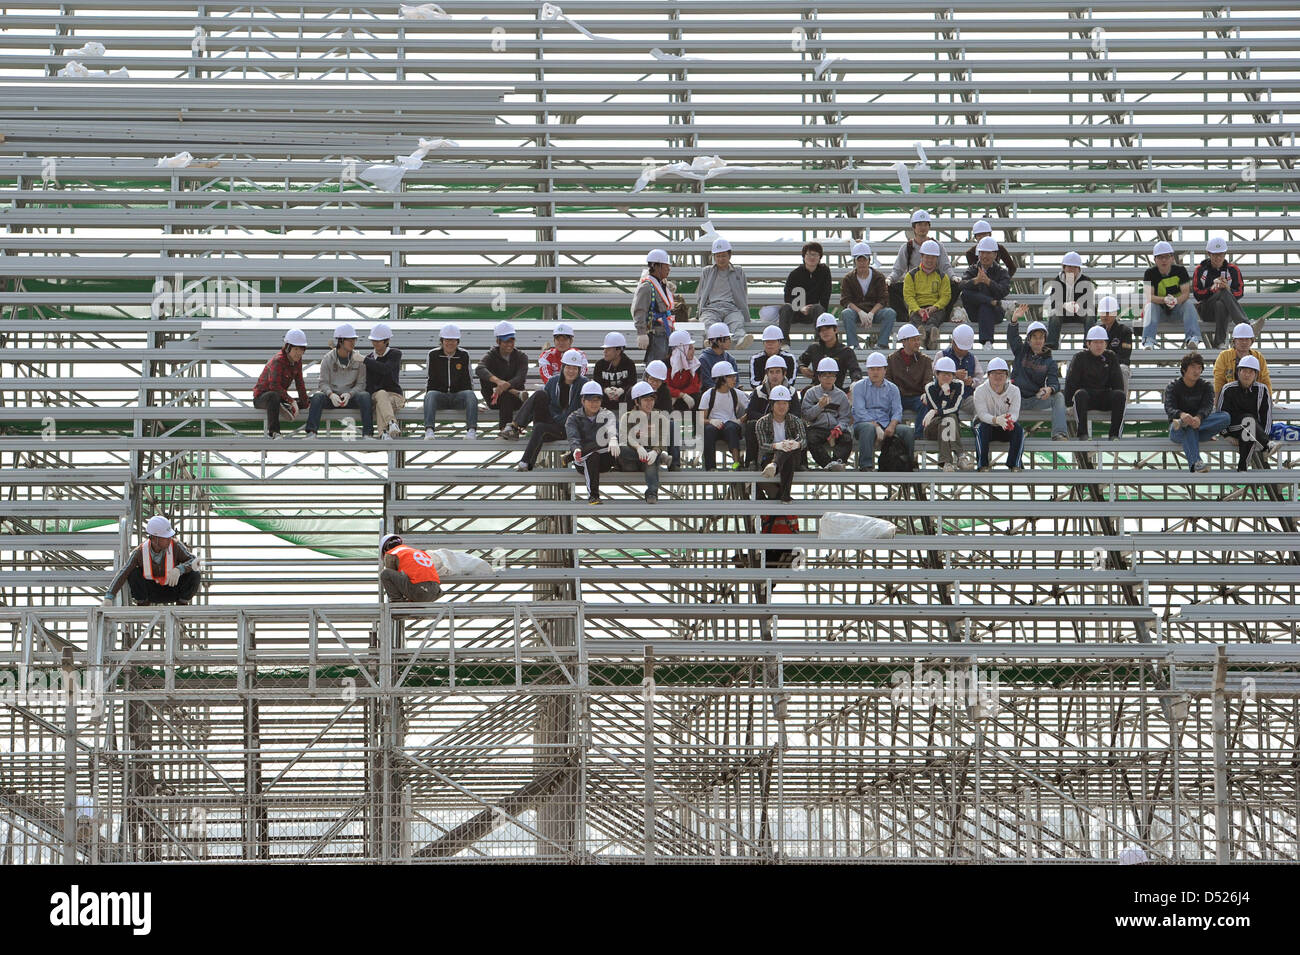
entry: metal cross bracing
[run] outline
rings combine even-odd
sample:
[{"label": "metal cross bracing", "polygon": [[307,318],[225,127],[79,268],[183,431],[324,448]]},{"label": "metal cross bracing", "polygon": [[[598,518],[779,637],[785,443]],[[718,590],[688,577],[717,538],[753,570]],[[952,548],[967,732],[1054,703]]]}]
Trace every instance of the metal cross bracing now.
[{"label": "metal cross bracing", "polygon": [[[740,609],[734,621],[756,628],[748,636],[721,642],[609,630],[592,608],[552,601],[506,609],[369,611],[357,609],[3,611],[5,665],[61,666],[63,644],[71,647],[73,667],[103,678],[102,708],[75,730],[77,792],[85,819],[70,844],[47,838],[81,861],[355,859],[759,861],[765,859],[1032,860],[1113,859],[1121,847],[1137,844],[1162,861],[1295,859],[1294,789],[1282,764],[1295,727],[1295,645],[1025,644],[811,641],[762,635],[763,607]],[[57,707],[36,699],[5,708],[11,751],[0,806],[32,828],[61,818],[63,753],[30,742],[61,730]],[[250,720],[274,738],[247,744]],[[554,624],[573,624],[571,640],[556,643]]]}]

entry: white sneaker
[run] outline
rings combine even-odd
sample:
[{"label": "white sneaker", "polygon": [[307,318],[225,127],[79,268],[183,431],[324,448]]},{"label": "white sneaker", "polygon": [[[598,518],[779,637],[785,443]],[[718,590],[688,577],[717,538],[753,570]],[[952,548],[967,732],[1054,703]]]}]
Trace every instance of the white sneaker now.
[{"label": "white sneaker", "polygon": [[434,429],[430,428],[425,428],[424,438],[427,440],[432,440],[435,435]]},{"label": "white sneaker", "polygon": [[401,433],[400,428],[396,421],[391,422],[386,432],[394,439],[400,438]]},{"label": "white sneaker", "polygon": [[389,441],[393,440],[393,434],[389,431],[385,431],[380,435],[380,439],[384,441]]},{"label": "white sneaker", "polygon": [[775,463],[770,463],[762,470],[762,477],[769,479],[775,477],[776,471]]},{"label": "white sneaker", "polygon": [[466,440],[474,441],[478,439],[478,434],[477,430],[471,429],[466,432]]}]

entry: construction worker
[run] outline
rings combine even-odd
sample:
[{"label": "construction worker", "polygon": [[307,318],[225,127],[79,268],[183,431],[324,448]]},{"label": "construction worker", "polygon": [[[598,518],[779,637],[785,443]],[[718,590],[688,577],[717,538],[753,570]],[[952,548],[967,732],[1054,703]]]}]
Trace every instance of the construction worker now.
[{"label": "construction worker", "polygon": [[523,458],[515,467],[522,472],[532,470],[544,443],[564,439],[566,435],[566,420],[580,408],[582,387],[590,381],[581,374],[586,361],[577,349],[570,349],[562,357],[561,372],[552,377],[531,403],[533,429],[525,449]]},{"label": "construction worker", "polygon": [[387,534],[380,539],[380,552],[384,566],[380,573],[380,581],[389,600],[393,602],[432,602],[441,595],[440,582],[433,557],[426,552],[405,545],[401,537],[395,534]]},{"label": "construction worker", "polygon": [[630,389],[637,379],[636,363],[626,355],[626,337],[620,332],[610,332],[605,337],[603,344],[603,357],[595,362],[591,378],[602,387],[605,396],[603,404],[605,408],[617,414],[631,407]]},{"label": "construction worker", "polygon": [[647,255],[646,273],[640,280],[630,308],[637,333],[637,347],[645,349],[644,362],[668,359],[670,345],[669,338],[676,328],[677,323],[687,321],[686,305],[677,297],[674,286],[667,281],[672,267],[667,252],[661,249],[653,249]]},{"label": "construction worker", "polygon": [[659,469],[670,464],[671,425],[666,413],[655,409],[656,391],[650,383],[643,381],[632,385],[631,392],[633,410],[624,412],[619,427],[620,452],[617,463],[620,470],[627,472],[644,472],[646,477],[645,502],[657,503],[660,483]]},{"label": "construction worker", "polygon": [[496,409],[498,416],[498,436],[506,441],[519,438],[519,428],[515,420],[525,404],[525,391],[529,362],[527,355],[516,346],[516,329],[511,323],[502,321],[494,327],[496,346],[487,352],[477,367],[476,374],[480,382],[484,404],[490,409]]},{"label": "construction worker", "polygon": [[141,606],[160,604],[188,604],[197,593],[201,582],[202,561],[176,539],[173,527],[165,516],[155,515],[146,524],[147,539],[140,544],[117,572],[106,589],[104,604],[111,603],[124,583],[128,586],[134,605]]},{"label": "construction worker", "polygon": [[569,446],[568,458],[583,476],[586,485],[589,505],[601,504],[599,489],[600,475],[612,469],[617,459],[618,420],[613,412],[603,407],[604,391],[599,382],[587,380],[581,390],[581,407],[568,416],[565,422],[565,431]]},{"label": "construction worker", "polygon": [[[280,420],[282,414],[291,420],[297,418],[302,408],[310,404],[303,377],[302,366],[307,344],[305,333],[299,329],[291,329],[286,332],[281,349],[264,367],[253,389],[253,406],[266,411],[265,437],[276,439],[280,438]],[[296,385],[298,393],[297,402],[289,396],[289,390],[292,385]]]},{"label": "construction worker", "polygon": [[445,324],[439,332],[440,347],[428,352],[426,392],[423,403],[423,415],[426,439],[432,439],[435,435],[437,411],[445,408],[465,410],[466,440],[477,440],[478,395],[473,389],[470,358],[466,350],[460,347],[461,332],[455,324]]}]

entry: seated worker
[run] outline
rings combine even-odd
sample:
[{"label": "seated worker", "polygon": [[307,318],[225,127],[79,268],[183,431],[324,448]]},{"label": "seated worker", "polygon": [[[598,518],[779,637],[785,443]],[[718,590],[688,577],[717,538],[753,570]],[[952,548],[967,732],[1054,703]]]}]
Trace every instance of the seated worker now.
[{"label": "seated worker", "polygon": [[653,385],[643,381],[632,385],[631,392],[633,409],[624,413],[619,428],[620,451],[617,464],[620,470],[627,472],[644,472],[646,479],[645,502],[657,503],[660,483],[659,470],[670,463],[671,423],[667,413],[655,409],[656,394]]},{"label": "seated worker", "polygon": [[380,539],[380,551],[384,566],[380,573],[380,581],[390,602],[432,602],[440,596],[441,588],[433,557],[426,552],[406,546],[401,537],[395,534],[387,534]]},{"label": "seated worker", "polygon": [[616,457],[617,420],[613,412],[603,407],[604,391],[598,382],[588,380],[581,388],[581,407],[567,417],[565,427],[569,450],[567,457],[571,459],[576,469],[583,475],[589,504],[597,505],[601,503],[599,491],[600,474],[613,469]]},{"label": "seated worker", "polygon": [[1246,471],[1251,457],[1257,449],[1261,454],[1267,454],[1271,445],[1271,403],[1269,390],[1259,379],[1259,361],[1249,354],[1238,363],[1234,380],[1227,383],[1219,393],[1215,410],[1229,415],[1229,423],[1226,430],[1230,440],[1235,441],[1239,449],[1238,471]]},{"label": "seated worker", "polygon": [[134,550],[107,587],[103,603],[110,604],[125,582],[128,586],[133,603],[139,607],[160,604],[188,604],[197,593],[201,583],[201,560],[176,539],[174,530],[166,517],[157,514],[146,523],[146,539]]},{"label": "seated worker", "polygon": [[956,377],[956,364],[951,357],[943,356],[935,362],[935,379],[927,387],[922,396],[923,404],[929,408],[922,420],[925,439],[939,441],[939,461],[943,470],[952,471],[957,469],[970,470],[972,466],[965,457],[961,436],[960,414],[967,392],[966,383]]}]

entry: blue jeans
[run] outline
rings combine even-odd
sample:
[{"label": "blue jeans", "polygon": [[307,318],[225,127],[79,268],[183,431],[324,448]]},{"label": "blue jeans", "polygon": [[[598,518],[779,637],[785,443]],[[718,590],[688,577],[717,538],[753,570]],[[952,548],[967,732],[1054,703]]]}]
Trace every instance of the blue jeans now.
[{"label": "blue jeans", "polygon": [[[444,408],[462,408],[465,410],[467,430],[477,430],[478,394],[470,389],[454,393],[433,391],[426,393],[423,404],[424,424],[427,430],[435,427],[437,411]],[[546,400],[544,396],[541,400]]]},{"label": "blue jeans", "polygon": [[995,441],[1009,441],[1007,464],[1008,468],[1017,468],[1021,466],[1021,455],[1024,438],[1024,430],[1018,423],[1009,431],[978,420],[975,427],[975,442],[978,467],[990,466],[990,442]]},{"label": "blue jeans", "polygon": [[1213,412],[1204,418],[1201,427],[1198,429],[1182,426],[1175,431],[1171,423],[1170,440],[1181,444],[1189,466],[1194,467],[1200,460],[1199,446],[1202,439],[1209,439],[1225,430],[1231,419],[1227,412]]},{"label": "blue jeans", "polygon": [[1002,322],[1006,316],[1002,304],[994,305],[992,300],[986,293],[967,290],[961,293],[961,303],[967,314],[969,322],[977,328],[978,340],[982,343],[993,342],[995,325]]},{"label": "blue jeans", "polygon": [[[339,410],[348,414],[355,409],[360,411],[362,419],[363,436],[373,436],[372,395],[363,391],[351,395],[349,403]],[[321,415],[327,404],[330,408],[334,407],[327,394],[319,392],[312,396],[306,428],[307,433],[315,433],[318,429]]]},{"label": "blue jeans", "polygon": [[914,412],[914,428],[921,431],[922,425],[922,421],[929,408],[923,403],[922,396],[918,396],[904,397],[901,400],[902,407],[905,413],[909,411]]},{"label": "blue jeans", "polygon": [[1182,304],[1172,309],[1161,303],[1151,303],[1146,305],[1144,310],[1143,343],[1149,347],[1155,347],[1157,340],[1158,326],[1161,319],[1168,316],[1182,321],[1185,339],[1195,341],[1201,339],[1198,314],[1191,297]]},{"label": "blue jeans", "polygon": [[1052,430],[1053,437],[1060,435],[1068,435],[1064,397],[1060,391],[1056,391],[1048,398],[1044,399],[1022,393],[1021,404],[1022,411],[1034,411],[1051,410]]},{"label": "blue jeans", "polygon": [[[853,426],[853,431],[856,448],[857,470],[866,470],[874,467],[876,446],[876,422],[868,421],[857,423]],[[900,424],[895,433],[904,443],[909,455],[915,455],[915,430],[911,427]]]},{"label": "blue jeans", "polygon": [[[878,328],[876,343],[876,349],[884,349],[888,347],[889,341],[897,316],[894,309],[887,307],[882,307],[875,315],[870,327]],[[857,312],[852,308],[846,308],[839,314],[845,329],[845,341],[850,348],[856,350],[858,346],[858,330],[860,318]]]}]

